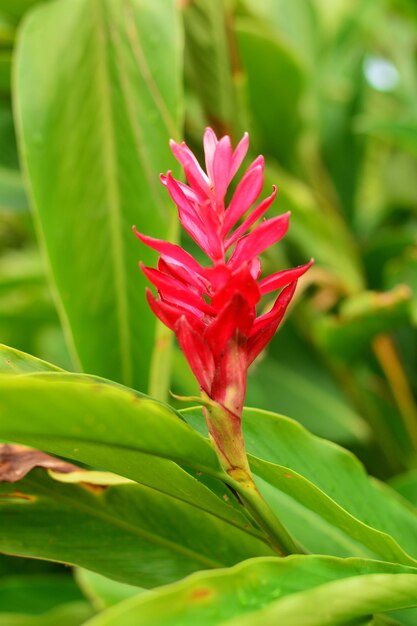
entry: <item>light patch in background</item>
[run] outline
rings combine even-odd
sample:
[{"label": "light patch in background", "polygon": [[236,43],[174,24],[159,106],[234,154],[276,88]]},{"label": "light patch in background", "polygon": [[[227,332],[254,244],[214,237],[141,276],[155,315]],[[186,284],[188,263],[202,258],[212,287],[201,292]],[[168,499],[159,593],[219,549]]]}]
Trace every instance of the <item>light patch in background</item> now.
[{"label": "light patch in background", "polygon": [[400,79],[399,72],[391,61],[383,57],[372,55],[367,55],[364,60],[363,67],[364,74],[367,81],[370,86],[378,91],[385,92],[393,91],[397,86]]}]

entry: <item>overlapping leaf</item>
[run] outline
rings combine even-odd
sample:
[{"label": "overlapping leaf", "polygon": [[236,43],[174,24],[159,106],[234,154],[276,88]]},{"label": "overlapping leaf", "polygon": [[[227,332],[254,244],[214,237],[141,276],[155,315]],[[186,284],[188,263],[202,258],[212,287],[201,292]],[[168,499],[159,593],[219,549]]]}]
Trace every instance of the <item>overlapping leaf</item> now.
[{"label": "overlapping leaf", "polygon": [[88,476],[78,484],[63,484],[46,475],[44,470],[35,470],[18,484],[3,483],[0,487],[0,550],[10,554],[48,559],[83,566],[120,581],[148,588],[178,579],[194,571],[230,565],[250,556],[273,554],[272,550],[261,540],[217,517],[190,504],[142,485],[124,484],[103,487],[88,484]]}]

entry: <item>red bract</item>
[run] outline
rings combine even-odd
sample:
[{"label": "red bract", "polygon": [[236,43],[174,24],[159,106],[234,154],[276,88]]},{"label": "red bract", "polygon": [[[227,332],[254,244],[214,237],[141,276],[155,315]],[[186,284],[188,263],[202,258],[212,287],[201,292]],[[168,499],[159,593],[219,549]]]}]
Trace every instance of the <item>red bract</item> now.
[{"label": "red bract", "polygon": [[[206,399],[212,403],[240,428],[240,422],[245,394],[247,369],[275,334],[294,293],[298,279],[310,266],[312,261],[299,267],[278,272],[260,280],[262,270],[259,255],[282,238],[288,229],[289,213],[261,221],[248,234],[247,232],[265,213],[275,198],[276,190],[249,212],[261,193],[263,185],[264,159],[260,155],[246,170],[227,207],[224,202],[228,187],[247,153],[249,140],[246,132],[234,152],[228,135],[218,140],[212,129],[208,128],[204,134],[205,172],[185,143],[178,144],[171,140],[172,151],[184,170],[188,184],[175,180],[169,172],[160,178],[178,208],[180,222],[211,262],[210,266],[203,266],[180,246],[152,238],[135,231],[140,240],[160,253],[157,269],[141,266],[142,270],[158,292],[157,298],[148,290],[147,294],[149,305],[160,320],[173,330]],[[257,317],[256,307],[262,296],[276,290],[281,290],[271,310]],[[219,449],[219,427],[208,419],[210,433]]]}]

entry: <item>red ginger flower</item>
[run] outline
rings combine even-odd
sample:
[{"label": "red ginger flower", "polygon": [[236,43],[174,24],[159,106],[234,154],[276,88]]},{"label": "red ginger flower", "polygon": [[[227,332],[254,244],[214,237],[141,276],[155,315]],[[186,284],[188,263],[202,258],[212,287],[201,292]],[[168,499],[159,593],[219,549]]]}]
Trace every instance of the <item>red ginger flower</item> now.
[{"label": "red ginger flower", "polygon": [[[169,171],[161,180],[177,206],[181,224],[211,261],[211,266],[205,268],[180,246],[135,232],[141,241],[160,253],[157,269],[141,266],[142,271],[158,290],[158,299],[147,289],[148,302],[156,316],[167,326],[173,330],[197,380],[207,404],[205,414],[211,436],[226,467],[248,467],[242,455],[241,417],[245,395],[247,369],[274,335],[294,294],[298,278],[310,267],[312,261],[305,265],[282,271],[261,279],[260,254],[283,237],[288,229],[289,213],[265,220],[246,233],[266,212],[276,196],[276,189],[244,217],[261,193],[263,185],[264,159],[260,155],[247,169],[235,191],[229,205],[225,208],[225,198],[228,187],[247,153],[249,141],[246,132],[234,152],[228,135],[218,140],[212,129],[207,128],[204,135],[205,173],[187,145],[171,141],[171,149],[184,170],[188,185],[174,179]],[[278,289],[282,289],[270,311],[257,317],[256,307],[262,296]]]}]

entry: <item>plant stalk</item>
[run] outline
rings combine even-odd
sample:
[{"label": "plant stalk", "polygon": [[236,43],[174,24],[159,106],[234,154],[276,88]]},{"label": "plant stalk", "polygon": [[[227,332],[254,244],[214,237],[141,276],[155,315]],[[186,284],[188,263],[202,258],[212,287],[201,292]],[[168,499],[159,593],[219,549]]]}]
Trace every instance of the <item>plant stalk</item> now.
[{"label": "plant stalk", "polygon": [[252,476],[247,457],[243,438],[241,417],[220,404],[214,401],[202,392],[204,414],[209,431],[209,435],[221,464],[230,479],[229,485],[238,493],[242,501],[255,520],[268,536],[271,546],[282,556],[297,553],[303,553],[304,551],[291,536],[284,526],[268,505],[257,488]]},{"label": "plant stalk", "polygon": [[373,349],[385,375],[402,417],[404,425],[414,449],[417,451],[417,407],[405,373],[391,337],[386,334],[381,334],[376,337],[373,342]]}]

